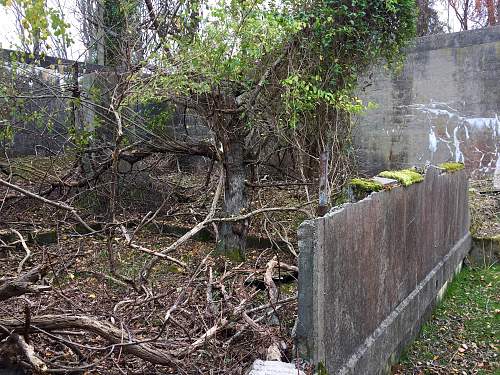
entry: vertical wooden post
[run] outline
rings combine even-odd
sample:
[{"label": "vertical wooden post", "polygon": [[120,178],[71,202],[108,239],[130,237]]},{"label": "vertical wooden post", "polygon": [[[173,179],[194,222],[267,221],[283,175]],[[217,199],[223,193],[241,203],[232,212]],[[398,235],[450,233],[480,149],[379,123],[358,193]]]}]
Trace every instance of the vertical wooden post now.
[{"label": "vertical wooden post", "polygon": [[319,202],[317,210],[317,214],[320,216],[324,216],[328,211],[329,196],[328,181],[328,162],[329,156],[328,151],[323,151],[320,155],[320,162],[319,185]]}]

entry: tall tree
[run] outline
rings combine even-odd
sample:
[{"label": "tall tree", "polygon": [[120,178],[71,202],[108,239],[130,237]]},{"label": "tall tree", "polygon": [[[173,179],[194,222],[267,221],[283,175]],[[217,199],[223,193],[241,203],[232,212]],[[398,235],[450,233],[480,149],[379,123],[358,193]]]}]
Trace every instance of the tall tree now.
[{"label": "tall tree", "polygon": [[495,0],[443,0],[445,5],[452,10],[456,18],[459,22],[461,30],[465,30],[481,28],[497,24],[500,16],[498,2],[497,0],[495,6]]},{"label": "tall tree", "polygon": [[436,3],[432,0],[417,0],[418,15],[417,24],[417,36],[421,36],[435,34],[444,32],[444,24],[440,21],[439,14],[434,7]]},{"label": "tall tree", "polygon": [[[116,158],[123,154],[119,144],[124,140],[128,122],[122,120],[122,114],[132,100],[144,103],[167,102],[183,106],[201,118],[214,137],[210,142],[173,142],[167,147],[152,150],[181,150],[186,153],[208,156],[221,162],[225,176],[223,210],[226,219],[220,222],[218,247],[221,252],[240,257],[244,255],[249,217],[245,215],[250,209],[247,187],[256,165],[263,163],[268,150],[283,142],[297,147],[299,154],[309,157],[311,171],[316,172],[320,153],[332,152],[331,164],[345,164],[348,159],[351,114],[364,108],[363,104],[354,96],[358,75],[380,57],[392,62],[401,58],[400,49],[415,33],[415,0],[360,1],[344,0],[292,0],[277,2],[263,0],[179,1],[176,6],[144,2],[149,21],[145,26],[149,35],[152,28],[156,30],[156,43],[143,49],[149,53],[146,60],[133,65],[133,48],[126,38],[133,24],[129,1],[106,0],[112,12],[104,13],[102,18],[110,20],[119,15],[120,22],[110,22],[113,26],[126,29],[125,40],[115,39],[116,43],[125,46],[125,68],[120,74],[119,90],[114,90],[109,112],[115,119],[116,133],[112,164],[116,166]],[[111,29],[110,35],[125,35]],[[347,178],[345,171],[341,171],[342,178]]]},{"label": "tall tree", "polygon": [[[201,20],[201,26],[188,36],[165,41],[160,54],[161,64],[146,81],[141,74],[138,80],[141,98],[149,91],[149,97],[161,98],[186,106],[203,118],[214,135],[218,155],[224,167],[225,181],[223,210],[226,216],[239,217],[249,210],[246,184],[249,179],[249,166],[255,159],[255,149],[269,138],[269,133],[286,126],[293,137],[310,138],[311,144],[306,152],[316,158],[324,145],[331,143],[337,125],[348,125],[350,113],[364,108],[353,95],[358,73],[376,59],[383,56],[393,60],[399,52],[399,48],[414,34],[415,3],[410,0],[356,2],[337,0],[274,3],[265,1],[225,0],[199,4],[205,15]],[[219,227],[219,250],[225,253],[243,255],[248,227],[247,218],[238,221],[224,222]]]}]

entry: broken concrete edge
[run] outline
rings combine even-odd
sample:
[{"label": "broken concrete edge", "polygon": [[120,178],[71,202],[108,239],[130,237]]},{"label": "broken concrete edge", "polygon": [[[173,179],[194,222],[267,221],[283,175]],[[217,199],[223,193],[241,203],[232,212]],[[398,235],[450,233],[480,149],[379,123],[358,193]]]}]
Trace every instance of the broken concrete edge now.
[{"label": "broken concrete edge", "polygon": [[438,165],[438,168],[442,169],[447,172],[451,173],[465,169],[465,165],[463,163],[453,162],[446,162]]},{"label": "broken concrete edge", "polygon": [[397,186],[402,186],[407,187],[415,183],[418,183],[423,181],[429,169],[434,169],[440,171],[440,173],[452,173],[465,169],[464,163],[446,162],[435,166],[429,166],[425,172],[426,173],[420,173],[414,168],[398,170],[390,170],[381,172],[376,176],[369,178],[365,178],[357,177],[350,180],[348,185],[354,194],[355,201],[359,201],[369,196],[370,194],[393,188]]},{"label": "broken concrete edge", "polygon": [[[318,219],[306,220],[299,226],[298,233],[298,248],[308,252],[303,253],[298,257],[299,267],[299,281],[298,300],[302,302],[298,304],[298,316],[302,317],[300,322],[297,318],[295,329],[295,342],[301,353],[302,358],[312,358],[316,350],[315,345],[315,341],[309,338],[317,336],[318,332],[310,332],[304,331],[305,327],[312,327],[313,331],[316,326],[314,323],[317,306],[313,305],[317,298],[317,288],[314,288],[318,281],[314,278],[318,275],[316,268],[318,263],[315,260],[316,256],[315,252],[318,248],[317,243],[317,226],[315,222]],[[301,278],[300,273],[308,275],[313,275],[313,277]],[[314,313],[310,314],[311,310]]]},{"label": "broken concrete edge", "polygon": [[381,177],[397,180],[403,187],[407,187],[415,183],[423,182],[424,176],[420,173],[415,170],[409,169],[403,169],[401,170],[390,170],[381,172],[377,175]]},{"label": "broken concrete edge", "polygon": [[368,192],[379,191],[383,189],[383,185],[377,181],[373,180],[374,179],[360,178],[354,178],[350,180],[349,184],[353,189],[354,190],[359,190],[363,192]]},{"label": "broken concrete edge", "polygon": [[[365,341],[347,361],[337,374],[342,375],[348,375],[369,374],[373,373],[373,363],[386,363],[386,368],[379,373],[389,373],[391,367],[397,360],[403,351],[418,335],[422,325],[428,318],[431,312],[443,297],[447,287],[456,274],[460,272],[463,262],[471,246],[471,237],[468,232],[450,251],[397,307],[391,313]],[[406,337],[405,341],[393,340],[398,337]],[[391,348],[387,351],[387,343],[394,343]],[[404,334],[400,335],[402,330]]]}]

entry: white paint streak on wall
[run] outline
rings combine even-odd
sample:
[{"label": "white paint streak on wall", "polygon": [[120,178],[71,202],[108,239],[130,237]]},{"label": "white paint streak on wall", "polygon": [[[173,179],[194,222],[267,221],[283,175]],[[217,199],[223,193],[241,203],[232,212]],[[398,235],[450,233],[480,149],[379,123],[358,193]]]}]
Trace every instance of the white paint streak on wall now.
[{"label": "white paint streak on wall", "polygon": [[465,122],[473,127],[480,129],[486,127],[491,128],[494,132],[496,136],[497,134],[497,127],[499,123],[498,117],[496,114],[495,117],[489,118],[477,117],[479,118],[464,118]]},{"label": "white paint streak on wall", "polygon": [[438,142],[433,128],[431,126],[429,136],[429,149],[432,153],[436,152],[437,148],[437,142]]},{"label": "white paint streak on wall", "polygon": [[458,134],[459,126],[456,126],[453,132],[453,141],[455,148],[455,162],[464,162],[464,159],[463,154],[460,149],[460,142],[458,138]]},{"label": "white paint streak on wall", "polygon": [[493,181],[494,188],[496,188],[500,189],[500,154],[499,156],[497,152],[496,168],[495,169]]},{"label": "white paint streak on wall", "polygon": [[[499,149],[500,127],[500,120],[497,113],[494,117],[479,117],[469,116],[462,114],[456,109],[451,107],[448,103],[431,101],[429,104],[413,104],[407,107],[426,114],[429,122],[428,149],[432,154],[436,152],[440,143],[444,143],[448,148],[452,157],[457,162],[464,162],[465,158],[463,146],[469,144],[469,142],[474,142],[474,134],[477,132],[491,132],[491,136],[494,146],[494,150],[483,152],[474,147],[476,151],[480,153],[478,169],[486,173],[490,173],[494,171],[496,178],[500,180],[500,153]],[[433,120],[440,117],[446,118],[445,129],[445,137],[440,137],[436,135],[436,131]],[[487,153],[488,159],[487,165],[482,164]],[[454,129],[452,137],[449,132],[449,125]]]}]

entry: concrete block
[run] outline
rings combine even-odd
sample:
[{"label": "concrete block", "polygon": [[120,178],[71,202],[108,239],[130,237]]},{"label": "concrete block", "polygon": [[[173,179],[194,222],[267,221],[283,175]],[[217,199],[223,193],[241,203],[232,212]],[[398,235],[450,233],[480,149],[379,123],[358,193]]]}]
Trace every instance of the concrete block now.
[{"label": "concrete block", "polygon": [[264,361],[259,359],[255,360],[250,369],[247,373],[247,375],[305,375],[304,371],[297,369],[295,365],[290,363],[286,363],[278,361]]},{"label": "concrete block", "polygon": [[375,176],[377,177],[373,177],[372,180],[381,184],[385,187],[390,186],[394,186],[398,185],[398,181],[393,179],[386,178]]}]

